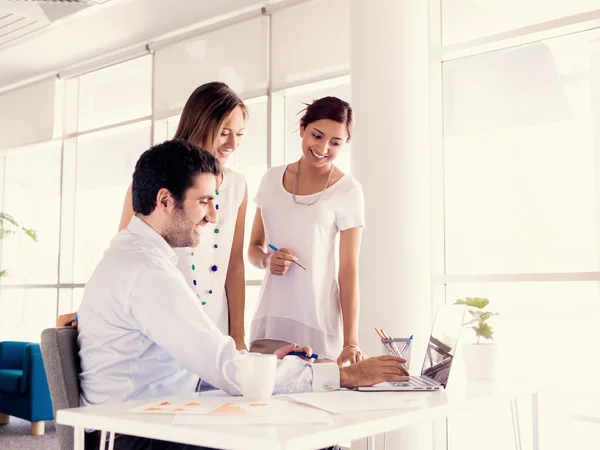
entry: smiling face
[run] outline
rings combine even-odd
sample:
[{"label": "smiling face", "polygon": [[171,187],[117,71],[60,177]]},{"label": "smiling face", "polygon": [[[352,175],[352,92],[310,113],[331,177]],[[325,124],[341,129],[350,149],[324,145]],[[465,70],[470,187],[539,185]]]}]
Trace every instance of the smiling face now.
[{"label": "smiling face", "polygon": [[328,119],[323,119],[307,124],[306,128],[300,128],[300,135],[302,139],[302,149],[305,160],[316,167],[321,167],[329,165],[339,154],[343,146],[348,141],[348,134],[346,126],[344,124]]},{"label": "smiling face", "polygon": [[207,173],[200,173],[196,178],[194,185],[186,191],[184,200],[179,203],[173,202],[169,210],[164,229],[163,237],[171,247],[196,247],[199,243],[201,233],[205,225],[216,221],[216,211],[213,199],[216,186],[216,178],[213,174]]},{"label": "smiling face", "polygon": [[232,111],[224,122],[221,129],[214,142],[205,142],[203,147],[217,158],[221,164],[226,164],[232,154],[240,144],[245,132],[246,120],[242,106],[236,106]]}]

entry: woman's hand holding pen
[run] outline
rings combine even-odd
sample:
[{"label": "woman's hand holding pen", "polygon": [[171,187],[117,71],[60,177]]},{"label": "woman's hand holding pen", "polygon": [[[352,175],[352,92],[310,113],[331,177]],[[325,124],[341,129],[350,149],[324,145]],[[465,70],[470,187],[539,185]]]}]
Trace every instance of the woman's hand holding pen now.
[{"label": "woman's hand holding pen", "polygon": [[284,275],[288,271],[291,264],[295,261],[297,261],[297,259],[290,250],[281,247],[278,251],[268,254],[265,259],[265,267],[271,274],[276,275]]}]

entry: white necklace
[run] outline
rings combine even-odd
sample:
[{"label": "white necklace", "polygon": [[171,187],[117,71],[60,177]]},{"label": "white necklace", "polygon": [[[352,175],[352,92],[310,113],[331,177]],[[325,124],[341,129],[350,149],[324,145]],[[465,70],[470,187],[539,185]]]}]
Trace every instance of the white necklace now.
[{"label": "white necklace", "polygon": [[314,201],[310,203],[306,203],[298,202],[296,198],[296,195],[298,180],[300,173],[300,160],[299,160],[295,179],[294,183],[293,194],[293,199],[295,203],[301,205],[306,206],[310,206],[316,203],[320,198],[327,188],[329,184],[333,172],[334,166],[331,162],[331,167],[327,181],[323,189]]}]

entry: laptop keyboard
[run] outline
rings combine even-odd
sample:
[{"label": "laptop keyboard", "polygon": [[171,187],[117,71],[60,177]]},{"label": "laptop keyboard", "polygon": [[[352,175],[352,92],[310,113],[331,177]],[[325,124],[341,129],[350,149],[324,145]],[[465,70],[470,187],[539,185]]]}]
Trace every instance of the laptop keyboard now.
[{"label": "laptop keyboard", "polygon": [[431,387],[439,385],[425,378],[417,377],[410,377],[408,381],[402,382],[392,382],[391,384],[395,387],[403,387],[407,386],[418,387],[424,387],[426,388]]}]

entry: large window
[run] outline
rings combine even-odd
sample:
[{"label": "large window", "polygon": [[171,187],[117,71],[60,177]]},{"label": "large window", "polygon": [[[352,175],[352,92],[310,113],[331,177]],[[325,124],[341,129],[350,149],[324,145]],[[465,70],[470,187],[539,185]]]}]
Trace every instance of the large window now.
[{"label": "large window", "polygon": [[64,84],[64,135],[62,157],[62,175],[60,261],[59,279],[62,288],[58,292],[58,302],[55,315],[77,310],[83,293],[82,287],[87,281],[118,228],[126,192],[130,184],[134,166],[140,154],[150,147],[152,123],[149,119],[152,113],[152,57],[149,55],[66,80]]},{"label": "large window", "polygon": [[92,272],[117,231],[122,212],[125,195],[130,184],[135,164],[141,153],[150,147],[150,121],[145,121],[83,136],[77,141],[74,241],[74,283],[86,283]]},{"label": "large window", "polygon": [[[0,292],[0,339],[18,339],[38,341],[41,330],[54,324],[57,314],[72,311],[78,307],[84,285],[118,227],[123,201],[137,157],[151,144],[151,122],[143,119],[151,115],[151,83],[152,57],[146,56],[61,82],[57,94],[55,109],[56,121],[48,120],[51,132],[55,121],[55,131],[63,135],[63,139],[6,150],[2,155],[2,210],[38,233],[38,243],[17,235],[2,241],[1,254],[2,267],[6,272]],[[31,93],[24,89],[20,96],[42,95],[39,91],[47,85],[41,84]],[[53,88],[44,90],[43,98],[54,96]],[[49,136],[40,132],[36,136]]]},{"label": "large window", "polygon": [[57,290],[45,288],[4,288],[0,294],[0,341],[11,340],[35,342],[39,340],[40,333],[43,329],[54,326],[56,318],[57,296]]},{"label": "large window", "polygon": [[151,85],[152,79],[152,56],[146,56],[84,75],[79,78],[79,105],[77,119],[78,126],[76,131],[83,131],[102,127],[150,115],[152,111]]},{"label": "large window", "polygon": [[[246,277],[247,281],[258,281],[263,279],[264,271],[256,268],[248,261],[246,249],[248,248],[256,206],[254,201],[261,179],[267,169],[267,105],[266,98],[263,97],[246,101],[249,111],[249,120],[242,143],[239,148],[234,154],[231,163],[231,168],[243,174],[247,182],[248,194],[248,202],[245,226],[245,239],[244,250]],[[248,295],[250,304],[252,295]]]},{"label": "large window", "polygon": [[6,274],[2,281],[4,284],[19,285],[44,284],[56,284],[58,275],[60,188],[61,142],[51,142],[18,149],[6,153],[4,157],[4,198],[3,211],[37,232],[38,242],[33,241],[23,234],[10,236],[2,242],[2,261]]},{"label": "large window", "polygon": [[593,125],[600,120],[600,105],[597,94],[600,89],[598,44],[590,41],[589,36],[580,34],[449,62],[444,65],[446,237],[447,269],[448,273],[502,273],[598,271],[599,265],[597,192],[599,186],[597,129]]},{"label": "large window", "polygon": [[[584,367],[594,374],[600,355],[600,257],[598,196],[600,184],[599,144],[600,104],[600,36],[596,30],[565,36],[445,62],[443,71],[445,242],[445,302],[467,297],[488,297],[491,310],[501,313],[491,321],[499,351],[498,378],[504,382],[556,382],[557,374],[548,361],[557,360],[561,372],[568,373]],[[484,417],[471,417],[450,420],[451,448],[471,449],[464,440],[467,428],[492,429],[487,426],[491,420],[507,433],[498,433],[491,448],[501,450],[511,444],[500,438],[511,431],[501,423],[509,412],[493,409]],[[566,448],[553,429],[560,426],[567,433],[577,432],[557,403],[543,398],[548,416],[542,418],[542,448]]]},{"label": "large window", "polygon": [[3,176],[3,211],[37,232],[37,243],[23,234],[16,234],[3,239],[1,253],[2,270],[6,271],[2,281],[5,288],[0,291],[0,340],[38,340],[41,329],[53,325],[57,306],[57,296],[56,289],[37,288],[36,285],[52,285],[57,283],[58,273],[61,142],[48,142],[7,151],[2,157]]}]

